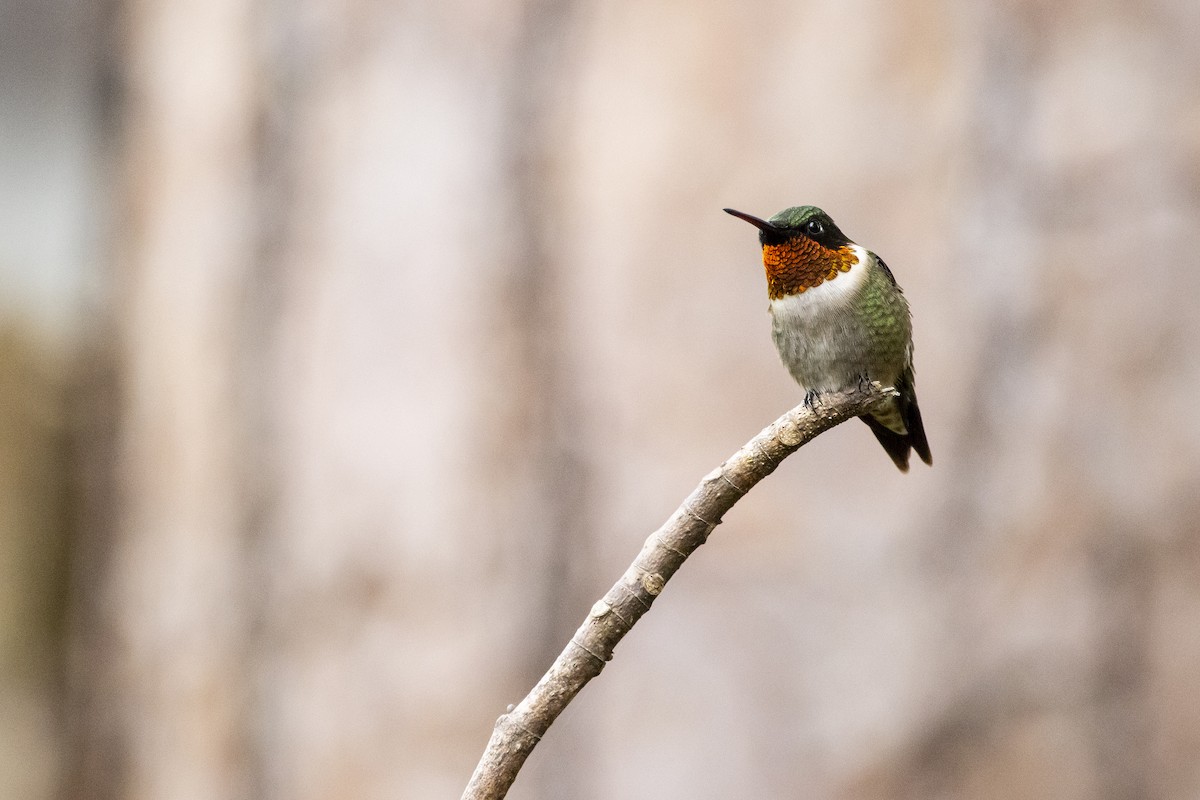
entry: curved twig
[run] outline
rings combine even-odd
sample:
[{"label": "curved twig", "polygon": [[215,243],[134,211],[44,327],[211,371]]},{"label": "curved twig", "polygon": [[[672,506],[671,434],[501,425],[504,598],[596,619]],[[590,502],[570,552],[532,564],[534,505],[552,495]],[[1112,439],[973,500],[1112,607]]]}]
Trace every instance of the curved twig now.
[{"label": "curved twig", "polygon": [[817,402],[792,409],[757,435],[721,466],[706,476],[659,530],[654,532],[621,578],[593,608],[555,662],[527,696],[498,719],[486,749],[464,793],[463,800],[498,800],[506,795],[523,764],[545,732],[587,682],[599,674],[618,643],[647,610],[687,557],[705,541],[724,515],[753,486],[772,472],[783,459],[823,432],[848,419],[863,414],[896,392],[875,383],[821,396]]}]

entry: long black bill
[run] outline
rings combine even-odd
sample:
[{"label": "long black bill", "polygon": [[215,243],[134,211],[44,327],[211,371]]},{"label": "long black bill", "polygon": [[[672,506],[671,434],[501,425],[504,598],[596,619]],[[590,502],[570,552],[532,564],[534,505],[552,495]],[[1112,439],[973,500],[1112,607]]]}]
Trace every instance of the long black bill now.
[{"label": "long black bill", "polygon": [[725,207],[724,211],[729,214],[750,223],[766,233],[779,233],[779,229],[769,222],[761,219],[752,215]]}]

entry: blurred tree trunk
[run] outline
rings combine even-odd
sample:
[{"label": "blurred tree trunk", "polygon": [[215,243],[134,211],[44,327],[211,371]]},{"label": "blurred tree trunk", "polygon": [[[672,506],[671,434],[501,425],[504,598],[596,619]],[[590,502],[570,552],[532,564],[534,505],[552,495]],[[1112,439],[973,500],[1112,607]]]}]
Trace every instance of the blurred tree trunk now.
[{"label": "blurred tree trunk", "polygon": [[219,0],[199,5],[129,3],[122,9],[120,46],[114,301],[117,429],[113,483],[115,507],[99,580],[89,580],[85,614],[102,632],[86,631],[76,643],[84,649],[77,679],[84,681],[80,746],[70,794],[77,797],[212,798],[255,796],[255,754],[246,711],[254,692],[247,664],[257,591],[247,538],[247,501],[256,489],[244,452],[248,414],[239,371],[246,342],[240,325],[257,250],[256,169],[259,100],[251,2]]}]

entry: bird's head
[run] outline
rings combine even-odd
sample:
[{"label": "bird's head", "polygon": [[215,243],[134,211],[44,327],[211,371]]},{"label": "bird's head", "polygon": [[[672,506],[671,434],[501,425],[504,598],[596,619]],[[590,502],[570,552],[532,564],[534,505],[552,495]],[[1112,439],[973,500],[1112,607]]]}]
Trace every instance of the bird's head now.
[{"label": "bird's head", "polygon": [[785,209],[766,220],[732,209],[723,210],[758,227],[770,298],[776,299],[803,292],[850,270],[859,260],[850,241],[824,211],[814,206],[798,206]]}]

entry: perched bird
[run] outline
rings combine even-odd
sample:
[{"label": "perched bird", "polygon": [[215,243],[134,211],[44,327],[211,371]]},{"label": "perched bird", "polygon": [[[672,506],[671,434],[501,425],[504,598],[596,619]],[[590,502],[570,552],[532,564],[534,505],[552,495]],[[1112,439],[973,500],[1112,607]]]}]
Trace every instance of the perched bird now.
[{"label": "perched bird", "polygon": [[878,256],[848,239],[826,213],[812,205],[785,209],[766,221],[731,208],[724,211],[759,228],[773,324],[773,337],[785,367],[806,392],[806,405],[821,393],[848,388],[862,381],[875,381],[895,388],[899,394],[873,413],[861,417],[901,471],[908,471],[910,451],[914,450],[927,465],[932,462],[914,388],[912,329],[909,306],[889,267]]}]

